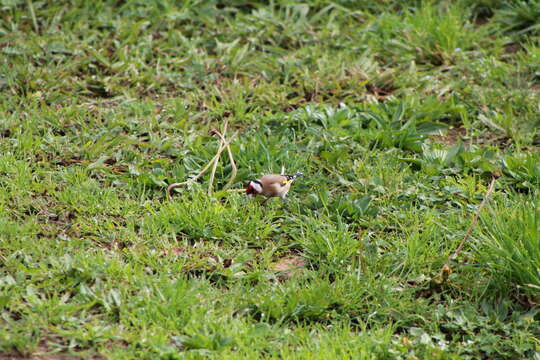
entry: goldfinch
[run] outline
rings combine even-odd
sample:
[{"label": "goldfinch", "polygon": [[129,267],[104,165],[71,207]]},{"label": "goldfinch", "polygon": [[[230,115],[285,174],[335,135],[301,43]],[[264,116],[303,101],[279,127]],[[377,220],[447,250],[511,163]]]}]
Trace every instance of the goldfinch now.
[{"label": "goldfinch", "polygon": [[246,193],[248,197],[255,197],[258,195],[262,195],[267,198],[264,202],[273,197],[279,197],[284,201],[292,183],[296,178],[303,175],[302,173],[297,173],[292,175],[285,175],[271,174],[263,176],[259,179],[251,180],[246,188]]}]

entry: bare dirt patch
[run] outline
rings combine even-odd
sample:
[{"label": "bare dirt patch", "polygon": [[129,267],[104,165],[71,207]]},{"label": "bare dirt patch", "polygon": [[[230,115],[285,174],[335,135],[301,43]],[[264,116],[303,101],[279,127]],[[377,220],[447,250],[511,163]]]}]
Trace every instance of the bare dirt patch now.
[{"label": "bare dirt patch", "polygon": [[437,142],[447,145],[453,145],[463,138],[466,134],[466,129],[462,127],[457,127],[459,128],[451,128],[443,135],[439,135],[431,136],[430,139]]},{"label": "bare dirt patch", "polygon": [[280,281],[288,280],[294,277],[299,275],[306,267],[306,263],[305,259],[299,256],[295,255],[289,255],[289,256],[282,258],[271,267],[271,270],[277,272],[277,276]]}]

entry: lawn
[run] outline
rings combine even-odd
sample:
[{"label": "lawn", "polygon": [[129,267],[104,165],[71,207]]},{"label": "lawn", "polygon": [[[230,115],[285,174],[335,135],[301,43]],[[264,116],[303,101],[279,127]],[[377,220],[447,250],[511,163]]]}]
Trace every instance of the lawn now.
[{"label": "lawn", "polygon": [[[415,359],[540,359],[540,1],[468,0],[445,1],[319,0],[234,1],[112,0],[0,0],[0,359]],[[305,174],[293,183],[287,202],[248,200],[243,191],[246,183],[268,173],[282,172]],[[169,184],[188,182],[174,189],[169,200],[166,190]],[[222,133],[231,146],[225,147],[214,130]]]}]

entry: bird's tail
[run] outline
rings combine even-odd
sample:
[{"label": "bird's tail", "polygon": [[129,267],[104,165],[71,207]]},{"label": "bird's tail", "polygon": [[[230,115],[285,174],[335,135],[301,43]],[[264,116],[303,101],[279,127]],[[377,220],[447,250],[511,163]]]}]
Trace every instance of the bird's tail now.
[{"label": "bird's tail", "polygon": [[285,174],[283,176],[287,178],[287,180],[291,181],[303,175],[303,173],[299,172],[294,174],[289,175]]}]

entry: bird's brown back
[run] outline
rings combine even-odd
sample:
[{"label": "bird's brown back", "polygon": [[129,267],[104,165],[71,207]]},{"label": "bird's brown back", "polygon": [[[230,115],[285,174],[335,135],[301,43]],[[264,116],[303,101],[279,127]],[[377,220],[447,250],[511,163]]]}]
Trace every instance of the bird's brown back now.
[{"label": "bird's brown back", "polygon": [[269,174],[264,176],[260,179],[260,180],[263,185],[270,185],[274,183],[280,183],[280,184],[288,180],[283,176],[278,174]]},{"label": "bird's brown back", "polygon": [[290,187],[290,181],[285,177],[281,175],[275,174],[270,174],[262,177],[260,180],[263,190],[263,195],[269,197],[275,197],[282,196],[287,193]]}]

